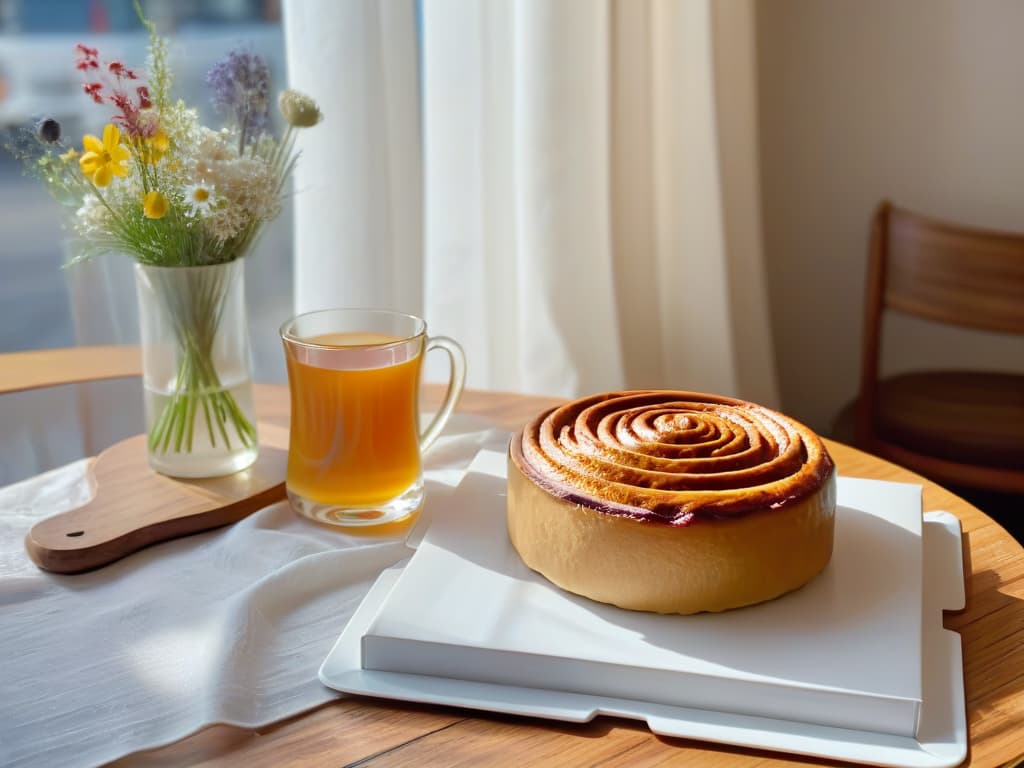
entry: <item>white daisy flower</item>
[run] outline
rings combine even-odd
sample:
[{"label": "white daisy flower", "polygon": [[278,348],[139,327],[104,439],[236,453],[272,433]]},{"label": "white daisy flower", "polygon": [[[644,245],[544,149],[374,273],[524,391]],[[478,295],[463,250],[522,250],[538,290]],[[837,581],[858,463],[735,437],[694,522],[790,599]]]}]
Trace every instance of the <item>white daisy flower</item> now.
[{"label": "white daisy flower", "polygon": [[213,186],[204,182],[199,182],[187,186],[185,189],[185,200],[187,207],[187,212],[189,216],[197,216],[204,217],[209,214],[215,199]]}]

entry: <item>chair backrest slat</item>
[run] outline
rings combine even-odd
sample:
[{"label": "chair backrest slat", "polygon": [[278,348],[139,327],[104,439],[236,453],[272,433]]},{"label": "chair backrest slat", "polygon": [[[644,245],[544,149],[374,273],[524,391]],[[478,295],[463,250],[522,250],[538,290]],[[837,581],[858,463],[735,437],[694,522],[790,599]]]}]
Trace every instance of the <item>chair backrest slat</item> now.
[{"label": "chair backrest slat", "polygon": [[1014,235],[943,224],[891,206],[887,211],[886,268],[884,304],[891,309],[918,316],[925,319],[979,329],[1024,334],[1024,235]]},{"label": "chair backrest slat", "polygon": [[[880,376],[879,366],[883,320],[889,312],[901,312],[945,324],[1024,335],[1024,234],[992,232],[933,220],[895,207],[886,201],[879,205],[872,220],[868,252],[860,389],[854,416],[855,445],[943,482],[1004,492],[1024,493],[1024,471],[977,461],[977,447],[961,451],[955,461],[950,454],[921,452],[922,442],[907,445],[894,425],[893,401],[879,382],[891,385],[894,379]],[[899,407],[913,410],[922,405],[928,423],[935,427],[929,438],[958,429],[949,407],[936,408],[934,393],[920,378],[914,385],[921,397],[918,401],[912,393]],[[1014,407],[997,410],[998,418],[1020,418]],[[973,438],[985,439],[985,433],[975,431],[976,423],[966,424]],[[993,385],[990,380],[984,385],[990,393]]]}]

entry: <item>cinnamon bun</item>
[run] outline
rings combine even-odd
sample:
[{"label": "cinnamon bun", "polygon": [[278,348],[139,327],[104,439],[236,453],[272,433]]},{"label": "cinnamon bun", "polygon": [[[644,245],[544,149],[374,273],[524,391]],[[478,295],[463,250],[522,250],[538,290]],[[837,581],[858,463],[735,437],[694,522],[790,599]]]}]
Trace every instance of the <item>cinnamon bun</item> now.
[{"label": "cinnamon bun", "polygon": [[569,592],[628,609],[678,614],[727,610],[772,599],[806,584],[827,566],[832,550],[835,505],[835,466],[820,438],[805,426],[777,412],[749,402],[701,393],[670,391],[629,391],[593,395],[542,413],[513,438],[509,449],[507,510],[509,538],[526,565]]}]

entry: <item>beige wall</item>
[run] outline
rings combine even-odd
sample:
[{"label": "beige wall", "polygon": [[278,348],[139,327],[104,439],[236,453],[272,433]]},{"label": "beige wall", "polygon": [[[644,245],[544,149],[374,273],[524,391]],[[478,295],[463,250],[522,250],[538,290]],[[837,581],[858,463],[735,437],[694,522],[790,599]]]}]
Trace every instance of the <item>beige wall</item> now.
[{"label": "beige wall", "polygon": [[[856,394],[868,222],[875,205],[883,198],[927,214],[981,226],[1024,231],[1024,3],[1007,0],[764,0],[757,4],[758,85],[764,241],[772,319],[783,409],[826,434],[837,411]],[[953,359],[984,368],[1024,370],[1024,340],[964,331],[950,337],[947,331],[905,320],[890,323],[883,338],[883,371],[903,370],[922,365],[952,365]]]}]

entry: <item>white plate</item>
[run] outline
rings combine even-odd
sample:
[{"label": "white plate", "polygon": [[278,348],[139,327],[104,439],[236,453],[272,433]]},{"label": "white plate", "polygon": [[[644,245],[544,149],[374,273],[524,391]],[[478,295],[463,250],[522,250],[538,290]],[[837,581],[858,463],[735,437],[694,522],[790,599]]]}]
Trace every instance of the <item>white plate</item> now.
[{"label": "white plate", "polygon": [[954,766],[966,756],[966,731],[960,636],[941,627],[941,609],[956,609],[963,606],[963,581],[959,522],[948,513],[928,513],[922,531],[924,574],[922,665],[923,680],[919,728],[915,738],[659,704],[624,699],[420,675],[361,669],[361,640],[377,616],[402,571],[396,568],[385,572],[371,590],[320,669],[322,683],[342,691],[380,697],[579,722],[588,721],[600,713],[645,721],[654,733],[809,755],[895,766]]}]

